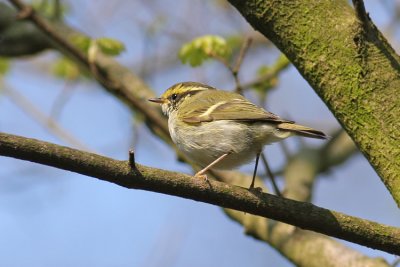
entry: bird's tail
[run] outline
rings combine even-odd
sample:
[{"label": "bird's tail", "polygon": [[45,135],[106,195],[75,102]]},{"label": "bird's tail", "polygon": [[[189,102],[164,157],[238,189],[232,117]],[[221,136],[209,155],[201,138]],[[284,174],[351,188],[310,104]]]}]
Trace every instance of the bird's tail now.
[{"label": "bird's tail", "polygon": [[322,132],[308,127],[292,123],[281,123],[277,125],[277,129],[290,132],[300,136],[312,138],[321,139],[326,139],[329,137]]}]

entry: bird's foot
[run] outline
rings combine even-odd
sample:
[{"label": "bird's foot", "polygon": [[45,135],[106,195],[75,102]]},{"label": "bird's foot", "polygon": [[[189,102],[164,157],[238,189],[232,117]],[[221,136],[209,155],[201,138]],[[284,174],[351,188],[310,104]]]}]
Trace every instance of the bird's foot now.
[{"label": "bird's foot", "polygon": [[208,178],[206,174],[199,172],[195,174],[194,177],[205,181],[208,182]]}]

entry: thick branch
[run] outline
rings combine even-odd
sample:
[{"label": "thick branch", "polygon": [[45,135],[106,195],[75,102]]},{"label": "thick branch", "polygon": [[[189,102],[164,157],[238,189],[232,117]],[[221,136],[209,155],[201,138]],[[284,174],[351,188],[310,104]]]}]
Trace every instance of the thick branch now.
[{"label": "thick branch", "polygon": [[[102,78],[107,81],[104,85],[109,92],[120,97],[122,101],[135,110],[144,111],[153,111],[153,107],[146,104],[146,99],[153,96],[151,90],[138,77],[131,73],[128,69],[121,66],[113,60],[106,57],[98,57],[96,64],[101,70]],[[298,239],[296,235],[286,240],[284,247],[273,241],[270,243],[280,251],[286,255],[296,264],[300,266],[301,259],[289,255],[297,254],[294,250],[299,247],[298,242],[294,242]],[[63,25],[53,24],[51,25],[59,32],[63,32],[64,40],[69,39],[71,35],[81,34]],[[149,127],[152,129],[160,127],[163,128],[161,132],[165,132],[166,128],[166,124],[156,125],[157,121],[151,119],[147,112],[143,112]],[[337,254],[322,253],[317,255],[327,262],[337,259]],[[362,258],[356,252],[348,248],[341,247],[341,251],[346,250],[346,256],[349,253],[358,258]],[[53,46],[55,48],[68,55],[69,55],[61,42],[60,46]],[[323,247],[320,241],[321,248],[326,247],[326,251],[329,251],[331,246],[325,242]],[[313,236],[309,235],[308,243],[312,243]],[[265,232],[265,227],[260,226],[259,231]],[[138,102],[143,105],[139,108],[136,107]],[[114,84],[120,85],[118,86],[108,87]],[[241,221],[246,229],[247,229],[247,225]],[[13,22],[15,25],[23,22]],[[367,262],[368,257],[364,257]],[[362,266],[371,266],[367,264]],[[1,14],[2,9],[0,9]],[[246,181],[247,186],[248,181]],[[288,242],[292,240],[293,242]]]},{"label": "thick branch", "polygon": [[[269,243],[272,247],[276,249],[296,266],[301,267],[341,267],[345,266],[358,267],[390,267],[391,265],[381,258],[374,258],[363,255],[357,251],[350,249],[337,240],[323,235],[308,231],[299,229],[290,225],[282,223],[272,225],[268,223],[268,219],[233,210],[225,209],[228,216],[240,223],[245,229],[245,233],[255,238]],[[267,232],[265,229],[269,229]]]},{"label": "thick branch", "polygon": [[365,28],[365,18],[362,22],[346,1],[330,1],[326,0],[318,1],[271,1],[229,0],[249,22],[255,28],[272,41],[291,61],[331,110],[355,142],[377,172],[399,206],[400,202],[400,132],[398,128],[400,115],[400,99],[399,58],[383,36],[371,22]]},{"label": "thick branch", "polygon": [[[258,216],[230,209],[224,209],[224,211],[229,217],[242,225],[246,234],[267,243],[290,261],[295,265],[301,267],[341,267],[345,266],[358,267],[391,267],[388,263],[381,258],[368,257],[353,249],[351,249],[335,239],[327,236],[300,229],[288,224],[271,220]],[[222,180],[242,186],[248,186],[248,181],[252,178],[240,173],[234,175],[224,172],[219,175]],[[298,194],[292,191],[298,189],[293,187],[299,185],[291,183],[285,190],[285,194],[301,198],[304,194]],[[307,179],[301,172],[296,174]],[[266,188],[259,184],[259,186],[266,190]],[[303,163],[307,164],[307,161]]]},{"label": "thick branch", "polygon": [[[17,0],[9,1],[24,14],[24,19],[27,19],[34,23],[41,32],[46,35],[46,39],[58,50],[73,59],[82,66],[92,72],[93,76],[107,91],[116,96],[121,98],[124,102],[128,104],[130,108],[143,114],[146,122],[150,129],[158,134],[165,140],[169,140],[169,135],[166,121],[157,109],[155,105],[151,105],[147,104],[147,99],[154,96],[149,88],[136,76],[122,66],[116,63],[113,59],[104,56],[99,53],[96,57],[94,62],[90,62],[86,55],[69,41],[72,37],[80,35],[81,33],[74,31],[63,25],[56,23],[52,24],[34,12],[33,8]],[[24,26],[24,24],[18,23],[16,25]],[[0,7],[5,6],[1,2]]]},{"label": "thick branch", "polygon": [[[266,242],[276,249],[283,255],[297,266],[316,267],[324,266],[329,267],[340,267],[344,266],[361,267],[389,267],[390,265],[380,258],[367,257],[356,251],[348,248],[337,240],[326,236],[299,229],[290,225],[279,222],[273,222],[268,219],[229,209],[224,209],[227,215],[244,226],[245,232],[255,238]],[[311,197],[312,189],[317,172],[341,161],[354,151],[354,144],[341,129],[340,133],[336,133],[322,149],[317,149],[304,147],[294,155],[290,157],[285,169],[285,189],[283,192],[286,197],[300,201],[309,201]],[[229,182],[246,186],[249,180],[239,175],[230,176],[226,175]],[[224,177],[224,175],[219,175],[219,177]]]},{"label": "thick branch", "polygon": [[214,181],[205,182],[187,175],[147,167],[139,164],[135,165],[136,169],[131,168],[132,162],[115,160],[94,154],[41,141],[7,134],[0,133],[0,155],[26,160],[90,176],[120,185],[127,188],[140,189],[172,195],[195,200],[277,220],[303,228],[339,238],[373,248],[400,255],[400,229],[357,218],[333,211],[318,207],[313,204],[280,198],[266,193],[253,193],[243,188]]}]

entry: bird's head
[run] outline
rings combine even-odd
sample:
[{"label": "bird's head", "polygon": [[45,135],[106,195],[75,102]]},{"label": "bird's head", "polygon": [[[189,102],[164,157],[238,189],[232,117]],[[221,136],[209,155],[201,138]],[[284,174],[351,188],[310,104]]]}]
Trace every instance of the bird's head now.
[{"label": "bird's head", "polygon": [[215,88],[209,86],[201,83],[193,82],[182,82],[174,85],[170,87],[158,98],[153,98],[149,99],[149,101],[161,104],[163,113],[169,115],[173,111],[177,109],[183,102],[188,100],[193,95],[206,90],[215,90]]}]

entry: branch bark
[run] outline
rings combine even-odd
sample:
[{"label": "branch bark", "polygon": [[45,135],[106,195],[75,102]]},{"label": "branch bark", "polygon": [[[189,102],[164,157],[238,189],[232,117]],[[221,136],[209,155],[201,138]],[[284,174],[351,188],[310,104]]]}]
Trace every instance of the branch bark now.
[{"label": "branch bark", "polygon": [[[354,267],[391,266],[386,261],[381,258],[375,258],[367,257],[356,251],[348,248],[336,240],[330,237],[297,228],[293,226],[280,222],[276,222],[260,217],[228,209],[224,209],[225,213],[234,220],[243,225],[246,234],[263,241],[269,244],[297,266],[312,267],[338,267],[349,266]],[[332,137],[323,149],[303,148],[295,155],[290,157],[285,169],[285,188],[283,192],[286,197],[300,201],[306,201],[311,199],[312,189],[318,170],[324,169],[343,160],[354,150],[354,144],[343,130]],[[239,185],[246,186],[248,182],[248,178],[237,174],[226,178],[227,182],[234,182]],[[219,175],[219,177],[224,177],[228,175]]]},{"label": "branch bark", "polygon": [[[159,111],[156,106],[147,104],[147,99],[154,96],[152,91],[146,85],[143,81],[111,58],[98,53],[93,63],[89,61],[88,56],[72,44],[66,36],[72,38],[82,34],[67,27],[59,23],[52,24],[34,12],[31,6],[23,4],[20,0],[12,0],[11,2],[24,16],[23,18],[29,20],[36,25],[40,31],[40,35],[44,34],[49,43],[49,47],[53,47],[72,59],[92,73],[93,77],[110,93],[118,97],[128,104],[130,108],[143,114],[148,127],[154,132],[158,134],[161,138],[170,142],[169,133],[166,121]],[[25,24],[17,23],[21,28]],[[0,3],[1,8],[3,3]],[[9,23],[7,19],[4,20]]]},{"label": "branch bark", "polygon": [[[328,238],[317,238],[320,249],[318,255],[314,254],[308,249],[302,250],[298,248],[304,248],[299,239],[308,244],[314,244],[313,240],[317,235],[308,234],[303,236],[297,234],[289,235],[284,234],[281,229],[273,233],[273,237],[269,241],[256,236],[262,232],[263,237],[266,233],[264,225],[254,224],[252,229],[248,228],[249,219],[236,221],[242,223],[248,233],[261,240],[267,241],[274,247],[297,265],[302,266],[322,266],[317,264],[319,261],[327,263],[338,259],[338,253],[331,253],[331,249],[338,249],[341,255],[342,261],[337,261],[344,264],[348,261],[360,263],[358,266],[387,266],[384,263],[380,264],[378,260],[363,256],[357,252],[334,241]],[[156,116],[157,112],[153,112],[154,106],[146,105],[146,99],[153,96],[152,91],[144,84],[142,80],[127,69],[108,57],[98,57],[96,63],[99,68],[103,79],[107,81],[104,85],[105,89],[112,94],[117,96],[125,103],[135,111],[143,112],[148,126],[157,134],[163,137],[167,129],[165,119],[161,118],[164,122],[158,125],[156,124],[161,120],[153,120],[152,117]],[[62,33],[65,42],[71,35],[81,34],[63,24],[52,24],[56,32]],[[52,43],[42,49],[51,47],[57,49],[68,56],[70,55],[63,46],[63,43],[55,46],[51,40],[51,35],[45,37],[47,43]],[[12,20],[6,22],[25,26],[31,26],[25,22]],[[318,265],[307,264],[309,257],[319,256],[311,261]],[[0,10],[0,14],[8,12],[2,7]],[[280,241],[279,236],[283,237],[285,240],[284,244]],[[275,223],[262,217],[264,222]],[[14,43],[29,44],[29,42],[23,41]],[[24,47],[24,51],[29,53],[29,47]],[[0,28],[1,26],[1,18],[5,17],[0,15]],[[281,223],[291,229],[295,228]],[[143,105],[138,107],[136,103],[140,103]],[[160,171],[159,175],[162,176],[164,172]],[[119,178],[115,183],[121,182]],[[236,212],[236,214],[244,214],[241,212]],[[260,218],[255,215],[250,217]],[[261,226],[257,231],[256,226]],[[239,176],[235,172],[234,177]],[[108,86],[117,84],[119,86]],[[123,164],[122,162],[114,161],[115,162]],[[4,43],[0,43],[1,48]],[[160,127],[162,131],[157,131]],[[245,178],[247,183],[249,178]],[[181,182],[187,181],[187,178]]]},{"label": "branch bark", "polygon": [[178,196],[256,215],[277,220],[303,228],[339,238],[373,248],[400,255],[400,229],[321,208],[309,203],[302,202],[281,198],[265,193],[255,193],[240,187],[214,181],[205,182],[190,176],[148,167],[135,163],[136,169],[132,168],[132,161],[119,161],[94,154],[33,139],[26,138],[8,134],[0,133],[0,155],[26,160],[78,173],[114,183],[127,188],[145,190]]},{"label": "branch bark", "polygon": [[398,130],[400,109],[400,99],[399,58],[376,27],[370,22],[368,27],[364,27],[365,23],[359,20],[354,11],[349,5],[347,1],[331,1],[325,0],[316,2],[312,1],[271,1],[229,0],[255,29],[271,40],[290,60],[327,105],[355,142],[379,175],[400,208],[400,131]]}]

